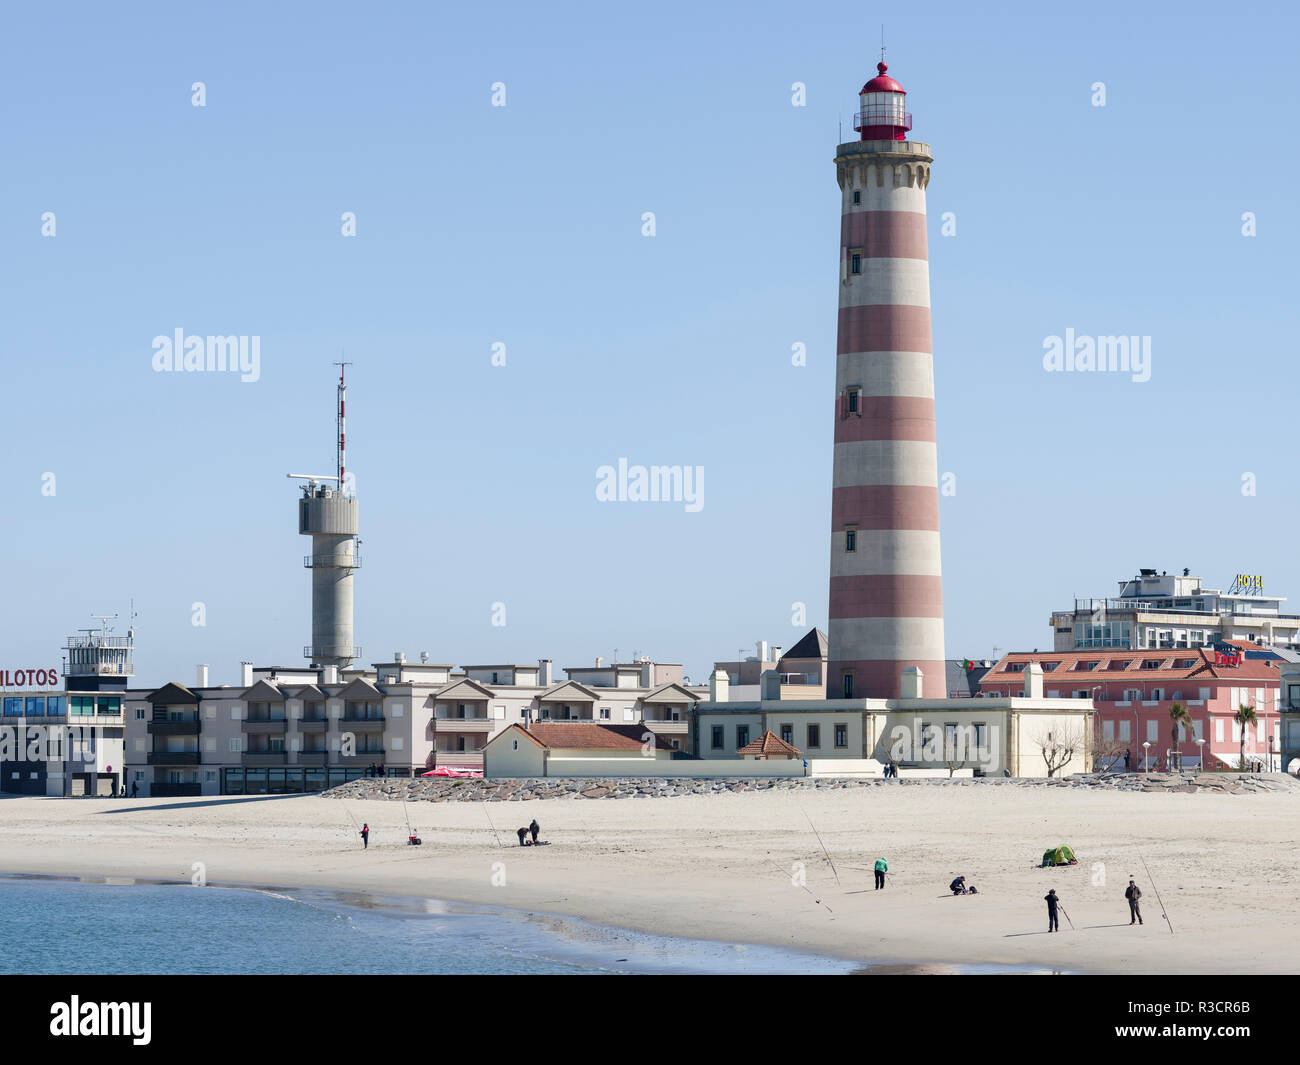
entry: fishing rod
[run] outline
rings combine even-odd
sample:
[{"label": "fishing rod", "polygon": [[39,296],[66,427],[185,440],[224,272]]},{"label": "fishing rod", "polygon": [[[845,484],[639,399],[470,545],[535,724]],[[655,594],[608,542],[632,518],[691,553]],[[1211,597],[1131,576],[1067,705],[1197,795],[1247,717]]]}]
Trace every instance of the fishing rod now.
[{"label": "fishing rod", "polygon": [[1159,892],[1150,873],[1144,858],[1139,850],[1139,857],[1142,863],[1147,876],[1156,894],[1158,902],[1162,909],[1162,915],[1169,927],[1171,934],[1174,934],[1172,924],[1168,916]]},{"label": "fishing rod", "polygon": [[[819,899],[816,896],[805,884],[796,885],[801,887],[813,897],[815,903],[824,907],[828,912],[833,914],[833,910]],[[781,873],[783,877],[788,875],[785,869],[769,857],[768,861]]]},{"label": "fishing rod", "polygon": [[1071,930],[1075,930],[1071,920],[1068,914],[1063,905],[1057,904],[1063,914],[1066,916],[1067,922]]},{"label": "fishing rod", "polygon": [[360,826],[343,801],[340,799],[340,805],[342,806],[357,830],[358,836],[360,833]]},{"label": "fishing rod", "polygon": [[491,818],[490,813],[487,808],[487,804],[483,803],[483,808],[499,847],[503,847],[499,835]]},{"label": "fishing rod", "polygon": [[826,847],[807,812],[801,809],[803,813],[814,833],[832,870],[837,886],[841,886],[837,871]]}]

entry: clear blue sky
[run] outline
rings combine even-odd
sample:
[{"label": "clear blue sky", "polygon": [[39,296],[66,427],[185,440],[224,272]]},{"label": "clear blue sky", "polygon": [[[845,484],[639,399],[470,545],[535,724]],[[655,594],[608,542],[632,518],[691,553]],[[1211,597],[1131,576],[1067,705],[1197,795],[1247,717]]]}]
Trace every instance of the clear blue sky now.
[{"label": "clear blue sky", "polygon": [[[929,213],[940,470],[957,479],[941,510],[948,655],[1049,646],[1048,614],[1143,567],[1191,569],[1219,587],[1248,570],[1300,608],[1295,480],[1297,171],[1296,19],[1239,6],[1229,15],[1106,13],[1054,18],[1008,11],[916,17],[836,4],[660,5],[310,5],[11,7],[0,25],[3,186],[0,209],[6,579],[0,668],[54,664],[64,635],[136,600],[140,683],[190,679],[195,661],[232,683],[237,660],[295,664],[310,636],[310,591],[289,471],[328,472],[333,462],[334,359],[350,358],[349,463],[357,478],[366,567],[357,574],[356,637],[371,662],[400,649],[455,663],[555,659],[558,667],[636,651],[683,664],[693,677],[757,639],[792,644],[791,603],[826,624],[839,200],[832,161],[839,122],[874,69],[884,20],[890,70],[908,90],[916,137],[934,147]],[[151,339],[175,330],[261,336],[261,380],[153,372]],[[1042,340],[1065,332],[1151,336],[1152,378],[1044,373]],[[706,506],[596,502],[595,470],[618,461],[704,466]],[[342,212],[356,212],[358,236],[340,236]],[[192,82],[206,83],[207,107],[190,106]],[[807,84],[807,107],[791,107],[792,83]],[[957,235],[940,236],[941,213],[956,213]],[[1240,235],[1244,211],[1256,213],[1258,236]],[[491,366],[492,343],[507,344],[507,366]],[[507,107],[491,107],[492,83],[505,83]],[[56,213],[57,236],[40,235],[45,211]],[[793,343],[806,344],[807,366],[791,366]],[[192,603],[205,603],[207,626],[191,625]],[[656,213],[657,235],[640,235],[645,211]]]}]

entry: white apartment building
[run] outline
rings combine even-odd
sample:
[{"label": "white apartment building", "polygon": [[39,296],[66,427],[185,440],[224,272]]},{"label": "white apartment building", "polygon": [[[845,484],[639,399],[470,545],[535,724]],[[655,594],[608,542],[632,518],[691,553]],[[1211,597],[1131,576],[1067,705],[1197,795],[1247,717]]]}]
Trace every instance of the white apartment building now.
[{"label": "white apartment building", "polygon": [[1300,615],[1282,613],[1285,597],[1265,594],[1263,577],[1238,573],[1227,593],[1204,586],[1202,579],[1184,570],[1180,576],[1143,568],[1135,577],[1119,581],[1119,595],[1103,599],[1076,598],[1072,610],[1053,612],[1054,651],[1112,648],[1130,650],[1195,648],[1229,640],[1244,640],[1267,647],[1300,649]]}]

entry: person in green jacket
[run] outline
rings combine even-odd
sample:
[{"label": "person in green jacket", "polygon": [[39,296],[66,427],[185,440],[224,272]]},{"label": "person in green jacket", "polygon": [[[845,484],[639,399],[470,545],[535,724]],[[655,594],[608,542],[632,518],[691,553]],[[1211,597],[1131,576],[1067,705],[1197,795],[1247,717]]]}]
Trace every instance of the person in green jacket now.
[{"label": "person in green jacket", "polygon": [[874,868],[875,876],[875,887],[877,890],[882,889],[885,885],[885,875],[888,870],[887,861],[882,856],[876,860]]}]

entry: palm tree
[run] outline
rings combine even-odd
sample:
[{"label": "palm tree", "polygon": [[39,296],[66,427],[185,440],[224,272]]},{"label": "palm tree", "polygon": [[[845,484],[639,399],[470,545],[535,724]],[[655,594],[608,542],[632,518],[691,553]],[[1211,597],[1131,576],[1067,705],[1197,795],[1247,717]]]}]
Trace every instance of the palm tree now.
[{"label": "palm tree", "polygon": [[1171,720],[1171,736],[1172,744],[1173,768],[1181,768],[1181,758],[1179,746],[1180,725],[1186,734],[1190,732],[1192,723],[1189,711],[1179,702],[1174,702],[1169,710],[1169,716]]},{"label": "palm tree", "polygon": [[1242,703],[1232,718],[1240,726],[1240,759],[1239,766],[1244,771],[1246,767],[1246,757],[1245,753],[1247,730],[1249,726],[1255,724],[1257,717],[1254,706]]}]

